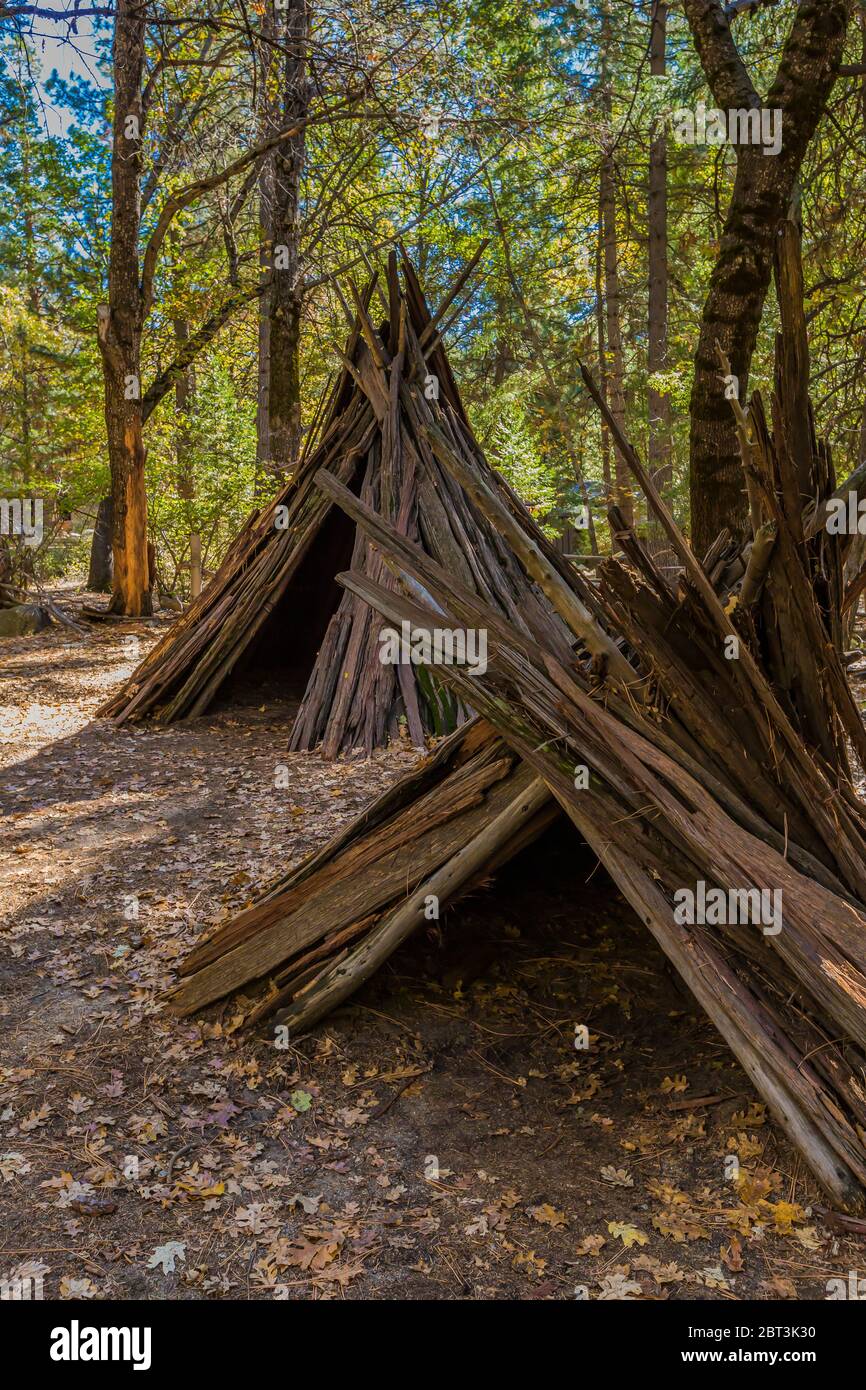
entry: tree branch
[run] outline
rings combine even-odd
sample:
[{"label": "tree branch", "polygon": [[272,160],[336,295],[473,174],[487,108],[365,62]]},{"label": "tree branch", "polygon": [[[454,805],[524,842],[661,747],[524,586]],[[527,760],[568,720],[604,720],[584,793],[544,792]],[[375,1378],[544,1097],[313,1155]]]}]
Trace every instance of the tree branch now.
[{"label": "tree branch", "polygon": [[366,88],[352,93],[336,107],[306,118],[250,147],[243,155],[213,175],[195,181],[169,197],[162,210],[145,252],[143,264],[140,291],[142,303],[142,321],[146,318],[153,303],[153,286],[156,268],[161,248],[169,227],[177,214],[206,193],[221,186],[256,162],[271,150],[291,139],[310,126],[328,121],[341,114],[345,117],[365,94]]},{"label": "tree branch", "polygon": [[701,65],[714,98],[722,109],[752,108],[760,105],[760,98],[752,82],[734,41],[725,7],[721,0],[684,0],[684,8],[693,36]]},{"label": "tree branch", "polygon": [[785,128],[783,156],[801,159],[823,113],[833,85],[838,75],[846,33],[853,5],[851,0],[802,0],[782,52],[776,75],[766,99],[767,106],[783,110]]},{"label": "tree branch", "polygon": [[181,350],[169,366],[161,372],[144,394],[142,405],[142,423],[146,422],[159,403],[202,350],[210,344],[230,317],[245,304],[262,295],[269,287],[271,279],[267,277],[254,287],[243,290],[225,300],[197,332],[186,339]]}]

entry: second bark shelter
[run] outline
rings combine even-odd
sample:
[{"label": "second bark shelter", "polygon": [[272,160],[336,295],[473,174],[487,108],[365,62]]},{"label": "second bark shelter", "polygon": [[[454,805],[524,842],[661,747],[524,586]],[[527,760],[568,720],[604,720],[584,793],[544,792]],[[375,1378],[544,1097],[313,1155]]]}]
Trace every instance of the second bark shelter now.
[{"label": "second bark shelter", "polygon": [[[521,504],[488,465],[471,432],[442,344],[448,313],[478,258],[468,265],[434,317],[430,312],[410,263],[403,257],[401,286],[396,256],[391,257],[381,291],[375,278],[362,295],[355,292],[356,322],[342,357],[342,369],[294,476],[268,506],[252,515],[204,592],[99,713],[120,723],[149,716],[163,723],[198,716],[231,690],[230,677],[268,672],[288,695],[301,698],[289,745],[293,751],[321,747],[326,758],[355,747],[371,751],[395,736],[403,719],[414,744],[463,721],[465,713],[429,670],[409,664],[386,664],[379,660],[381,623],[367,603],[340,588],[334,576],[344,567],[365,572],[373,582],[396,585],[380,554],[313,483],[322,467],[509,619],[562,651],[567,631],[538,590],[527,599],[520,566],[501,536],[441,466],[416,420],[409,383],[424,395],[448,444],[497,492],[526,533],[561,565]],[[387,316],[376,329],[369,314],[376,293]]]}]

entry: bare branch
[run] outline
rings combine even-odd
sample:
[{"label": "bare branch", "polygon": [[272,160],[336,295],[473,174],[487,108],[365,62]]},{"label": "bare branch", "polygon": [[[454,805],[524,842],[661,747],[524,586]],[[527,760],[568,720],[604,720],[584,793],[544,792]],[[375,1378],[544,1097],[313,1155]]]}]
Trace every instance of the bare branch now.
[{"label": "bare branch", "polygon": [[254,299],[260,297],[269,287],[271,278],[265,278],[253,287],[242,290],[226,299],[195,333],[186,339],[181,350],[169,366],[161,372],[144,394],[142,405],[142,423],[146,422],[158,404],[204,348],[212,342],[220,330],[236,311]]},{"label": "bare branch", "polygon": [[304,119],[250,147],[243,155],[213,175],[195,181],[169,197],[165,203],[145,252],[141,278],[142,319],[147,317],[153,302],[153,285],[156,267],[163,241],[172,222],[177,214],[206,193],[221,186],[245,170],[271,150],[291,139],[310,126],[338,118],[346,118],[364,95],[364,91],[355,91],[336,107]]}]

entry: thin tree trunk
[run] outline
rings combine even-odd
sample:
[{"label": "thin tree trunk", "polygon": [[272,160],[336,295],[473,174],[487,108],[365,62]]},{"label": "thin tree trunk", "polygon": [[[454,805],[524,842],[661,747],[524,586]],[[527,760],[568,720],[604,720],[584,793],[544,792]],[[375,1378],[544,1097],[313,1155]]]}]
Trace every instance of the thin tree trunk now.
[{"label": "thin tree trunk", "polygon": [[[606,344],[604,319],[603,260],[603,233],[600,197],[599,202],[599,216],[595,263],[596,323],[599,388],[604,399],[608,404]],[[613,500],[613,490],[610,460],[610,438],[608,429],[603,417],[600,417],[601,454],[607,505],[610,506]]]},{"label": "thin tree trunk", "polygon": [[[650,150],[648,199],[648,264],[649,284],[648,307],[648,370],[651,376],[665,372],[668,366],[668,238],[667,215],[667,139],[664,124],[660,124],[652,139]],[[672,479],[671,405],[668,393],[651,384],[648,389],[648,457],[651,477],[660,494],[669,505]],[[652,15],[650,62],[651,76],[664,77],[666,70],[666,30],[668,5],[655,0]],[[659,559],[667,550],[665,538],[651,513],[649,521],[648,535],[651,552]]]},{"label": "thin tree trunk", "polygon": [[[300,186],[305,153],[305,136],[303,131],[275,151],[273,199],[273,264],[274,274],[269,331],[269,461],[271,470],[278,476],[289,472],[298,459],[301,440],[300,342],[303,307],[303,290],[300,257],[301,224],[300,213]],[[286,127],[306,116],[310,100],[306,71],[310,24],[309,0],[288,0],[284,28],[280,26],[282,77],[282,125]]]},{"label": "thin tree trunk", "polygon": [[140,225],[140,180],[143,127],[142,82],[145,51],[145,10],[136,0],[117,0],[113,48],[114,104],[112,159],[112,213],[107,305],[99,305],[97,326],[104,373],[105,413],[113,498],[113,578],[112,611],[134,617],[152,613],[147,548],[147,515],[142,428],[140,353],[142,306],[139,285],[138,241]]},{"label": "thin tree trunk", "polygon": [[[616,220],[615,173],[610,126],[612,103],[606,68],[603,63],[602,80],[602,100],[607,126],[602,153],[600,176],[600,204],[602,228],[606,327],[608,402],[612,413],[623,435],[627,434],[625,420],[624,364],[620,316],[620,293]],[[633,497],[629,470],[619,450],[614,448],[614,502],[621,510],[629,526],[633,526],[634,516]],[[610,36],[609,18],[605,15],[603,34],[603,51],[607,53]]]},{"label": "thin tree trunk", "polygon": [[[270,372],[270,328],[273,309],[273,286],[269,285],[260,296],[258,324],[257,439],[257,486],[268,474],[271,454],[269,416]],[[274,229],[273,221],[274,169],[276,151],[271,151],[262,161],[259,177],[259,201],[260,273],[264,283],[270,280],[273,261]],[[278,107],[274,90],[274,51],[270,42],[262,42],[260,67],[259,139],[263,139],[278,129]],[[265,5],[262,19],[263,38],[273,40],[275,33],[275,21],[273,3]]]},{"label": "thin tree trunk", "polygon": [[[175,385],[176,424],[175,443],[178,495],[185,504],[184,508],[189,539],[190,563],[190,594],[193,599],[201,592],[201,538],[195,529],[193,507],[196,490],[192,449],[191,420],[195,405],[195,392],[196,388],[194,367],[190,366],[178,374]],[[175,332],[178,351],[182,349],[189,336],[189,325],[185,319],[176,319]]]},{"label": "thin tree trunk", "polygon": [[89,591],[100,593],[112,592],[112,536],[113,532],[112,499],[110,494],[100,500],[98,504],[91,546],[88,582],[87,586]]},{"label": "thin tree trunk", "polygon": [[[30,155],[30,135],[26,105],[22,125],[22,164],[24,208],[23,212],[25,267],[28,306],[32,315],[37,318],[41,311],[39,291],[39,279],[37,271],[33,211],[31,196],[34,187]],[[30,478],[33,466],[30,391],[30,371],[29,326],[23,322],[18,333],[21,350],[21,467],[25,477]],[[19,49],[18,74],[21,81],[21,54]]]}]

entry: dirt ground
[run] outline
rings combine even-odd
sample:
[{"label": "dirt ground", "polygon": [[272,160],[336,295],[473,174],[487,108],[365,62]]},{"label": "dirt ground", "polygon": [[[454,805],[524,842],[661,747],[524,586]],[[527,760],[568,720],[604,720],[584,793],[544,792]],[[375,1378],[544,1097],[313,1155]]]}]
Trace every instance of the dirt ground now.
[{"label": "dirt ground", "polygon": [[[488,886],[411,941],[350,1005],[284,1051],[265,1025],[255,1036],[238,1033],[231,1003],[181,1023],[162,1012],[158,997],[179,958],[212,922],[247,901],[253,887],[321,843],[414,760],[413,749],[335,763],[286,751],[287,709],[270,700],[166,730],[116,730],[93,713],[163,628],[157,622],[95,626],[84,639],[61,629],[0,644],[0,746],[2,834],[0,957],[0,1279],[41,1279],[45,1298],[96,1299],[800,1299],[825,1298],[828,1279],[866,1273],[864,1241],[827,1225],[819,1194],[714,1030],[693,1009],[658,950],[570,828],[552,832]],[[275,789],[276,765],[290,767],[289,790]]]}]

